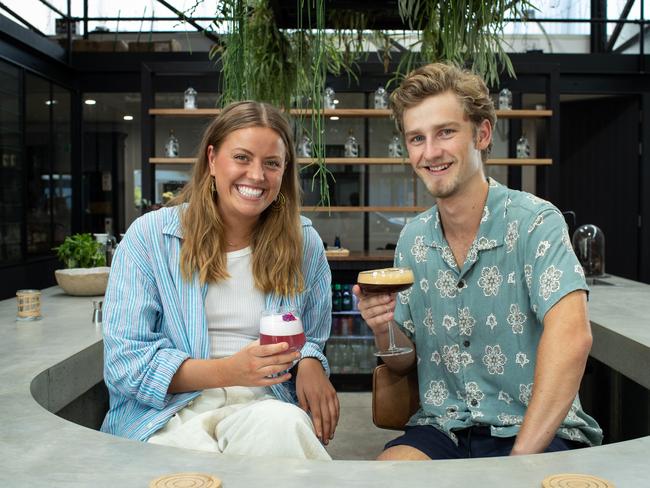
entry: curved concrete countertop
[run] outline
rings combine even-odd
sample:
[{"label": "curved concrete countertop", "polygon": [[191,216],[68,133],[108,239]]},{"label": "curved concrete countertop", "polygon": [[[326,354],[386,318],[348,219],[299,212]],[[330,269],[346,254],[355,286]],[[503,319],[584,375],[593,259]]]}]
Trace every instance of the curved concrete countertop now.
[{"label": "curved concrete countertop", "polygon": [[[421,462],[323,461],[299,461],[228,456],[217,457],[206,453],[141,443],[104,434],[69,422],[52,414],[101,380],[101,334],[91,323],[91,297],[69,297],[56,287],[44,290],[42,301],[43,320],[35,322],[15,322],[15,299],[0,302],[0,448],[0,487],[46,486],[51,487],[90,486],[95,487],[147,487],[152,478],[173,472],[194,471],[210,473],[222,479],[224,488],[259,486],[263,485],[302,488],[309,486],[439,486],[538,487],[547,475],[568,472],[584,473],[609,479],[619,488],[648,486],[648,460],[650,456],[650,437],[570,452],[508,458]],[[650,286],[613,277],[608,280],[617,286],[593,286],[590,305],[594,334],[593,356],[650,389]]]}]

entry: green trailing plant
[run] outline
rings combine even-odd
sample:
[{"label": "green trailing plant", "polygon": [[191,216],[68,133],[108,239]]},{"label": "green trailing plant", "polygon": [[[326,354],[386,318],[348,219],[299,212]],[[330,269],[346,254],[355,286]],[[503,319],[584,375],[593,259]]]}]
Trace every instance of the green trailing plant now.
[{"label": "green trailing plant", "polygon": [[399,0],[399,13],[404,23],[417,34],[415,41],[407,46],[407,51],[400,61],[394,81],[398,80],[418,65],[442,60],[451,61],[461,65],[469,65],[471,69],[480,74],[492,85],[499,81],[499,72],[504,68],[511,77],[515,75],[513,66],[506,52],[503,31],[508,19],[517,18],[526,18],[527,11],[535,8],[529,0],[455,0],[451,2],[442,0]]},{"label": "green trailing plant", "polygon": [[63,243],[59,246],[54,248],[57,253],[58,259],[68,268],[87,268],[101,266],[105,266],[106,262],[106,258],[100,243],[93,239],[92,235],[88,233],[76,234],[66,237]]},{"label": "green trailing plant", "polygon": [[[365,21],[362,15],[354,17],[355,26],[326,33],[325,28],[325,0],[297,0],[297,10],[298,24],[295,29],[279,29],[267,0],[227,0],[220,4],[215,25],[221,33],[222,43],[213,46],[210,55],[211,59],[217,59],[221,70],[220,105],[224,106],[233,101],[245,99],[265,101],[289,110],[292,106],[311,109],[312,116],[299,115],[294,118],[297,134],[307,133],[313,143],[313,151],[316,168],[312,177],[312,188],[318,185],[321,198],[320,204],[329,205],[329,185],[334,177],[325,164],[324,118],[322,111],[322,99],[327,72],[336,75],[346,74],[350,80],[356,78],[356,61],[361,50],[362,31]],[[303,15],[307,20],[307,27],[302,24]]]},{"label": "green trailing plant", "polygon": [[[346,75],[350,81],[358,79],[357,61],[368,54],[363,52],[368,40],[374,44],[387,74],[392,63],[391,52],[397,43],[396,34],[371,29],[373,22],[371,10],[350,9],[326,11],[326,0],[296,0],[298,24],[293,29],[279,29],[269,0],[223,0],[217,4],[213,31],[219,34],[220,41],[210,50],[210,58],[215,60],[220,72],[220,106],[242,99],[265,101],[288,109],[293,106],[311,109],[313,116],[307,118],[300,115],[295,118],[297,136],[305,133],[311,138],[316,167],[312,180],[312,189],[318,184],[321,197],[320,204],[329,205],[329,184],[334,178],[324,163],[325,153],[324,126],[322,98],[327,74]],[[408,43],[390,82],[397,82],[418,65],[443,60],[469,66],[493,84],[498,81],[500,71],[504,69],[514,77],[514,69],[504,47],[503,30],[508,18],[525,18],[526,12],[535,8],[528,0],[399,0],[399,13],[408,32]],[[191,11],[205,0],[195,0]],[[325,29],[326,14],[331,28]]]}]

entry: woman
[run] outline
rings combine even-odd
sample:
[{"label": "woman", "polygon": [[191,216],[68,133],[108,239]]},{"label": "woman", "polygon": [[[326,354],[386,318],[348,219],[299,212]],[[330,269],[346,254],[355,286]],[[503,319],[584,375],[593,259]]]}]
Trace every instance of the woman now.
[{"label": "woman", "polygon": [[[115,253],[105,300],[104,338],[105,350],[105,380],[110,393],[110,409],[104,421],[102,431],[139,440],[231,454],[268,455],[330,459],[323,447],[332,437],[340,414],[337,396],[327,377],[328,367],[322,351],[330,331],[331,315],[330,272],[320,239],[308,220],[299,216],[299,187],[293,142],[288,122],[275,107],[247,100],[227,106],[205,131],[192,179],[171,206],[145,215],[132,224]],[[297,310],[303,320],[307,342],[300,352],[289,352],[287,343],[260,346],[258,340],[261,311],[287,305]]]}]

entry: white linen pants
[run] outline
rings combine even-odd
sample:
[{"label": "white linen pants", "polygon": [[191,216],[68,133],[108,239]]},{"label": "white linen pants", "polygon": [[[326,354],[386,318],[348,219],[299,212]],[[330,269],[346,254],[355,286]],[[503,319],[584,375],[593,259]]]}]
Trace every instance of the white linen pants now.
[{"label": "white linen pants", "polygon": [[266,388],[228,387],[204,390],[201,395],[173,416],[164,427],[149,438],[148,442],[156,444],[227,454],[254,456],[269,456],[302,459],[332,460],[315,434],[311,419],[303,410],[294,405],[278,400],[267,392]]}]

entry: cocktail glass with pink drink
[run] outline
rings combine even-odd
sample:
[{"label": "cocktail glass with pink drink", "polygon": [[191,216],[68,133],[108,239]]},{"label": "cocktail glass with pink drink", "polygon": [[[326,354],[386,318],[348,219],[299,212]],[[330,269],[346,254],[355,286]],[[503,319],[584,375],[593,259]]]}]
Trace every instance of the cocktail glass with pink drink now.
[{"label": "cocktail glass with pink drink", "polygon": [[286,342],[290,345],[288,351],[299,351],[305,343],[305,336],[302,322],[295,309],[282,309],[278,310],[265,310],[262,314],[260,325],[260,344],[263,345]]}]

